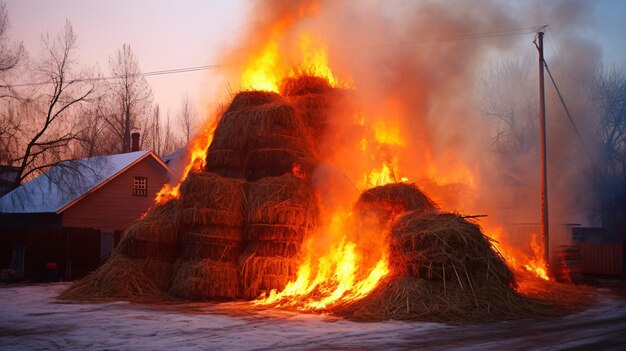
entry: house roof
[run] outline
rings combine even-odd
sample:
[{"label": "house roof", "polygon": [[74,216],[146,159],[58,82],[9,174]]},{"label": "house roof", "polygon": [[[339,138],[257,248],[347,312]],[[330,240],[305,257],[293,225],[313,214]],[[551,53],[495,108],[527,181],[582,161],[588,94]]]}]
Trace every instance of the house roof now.
[{"label": "house roof", "polygon": [[102,156],[62,162],[54,166],[47,172],[22,185],[0,198],[0,212],[9,213],[60,213],[112,180],[129,168],[148,157],[152,157],[160,163],[167,171],[172,173],[164,162],[151,151],[139,151],[128,153],[106,156]]}]

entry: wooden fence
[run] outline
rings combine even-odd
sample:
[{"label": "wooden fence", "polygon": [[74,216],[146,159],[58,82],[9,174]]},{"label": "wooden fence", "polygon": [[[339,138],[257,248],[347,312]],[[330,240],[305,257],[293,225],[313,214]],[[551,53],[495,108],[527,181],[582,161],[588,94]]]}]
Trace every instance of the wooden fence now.
[{"label": "wooden fence", "polygon": [[619,243],[579,243],[580,257],[582,268],[582,273],[587,274],[622,276],[624,264],[623,255],[623,244]]},{"label": "wooden fence", "polygon": [[25,249],[24,256],[24,276],[29,280],[44,281],[51,278],[50,271],[46,268],[46,263],[53,262],[58,266],[58,275],[60,279],[67,280],[79,279],[97,267],[100,262],[100,231],[95,229],[75,228],[59,228],[55,229],[0,229],[0,268],[9,268],[14,245],[24,245]]}]

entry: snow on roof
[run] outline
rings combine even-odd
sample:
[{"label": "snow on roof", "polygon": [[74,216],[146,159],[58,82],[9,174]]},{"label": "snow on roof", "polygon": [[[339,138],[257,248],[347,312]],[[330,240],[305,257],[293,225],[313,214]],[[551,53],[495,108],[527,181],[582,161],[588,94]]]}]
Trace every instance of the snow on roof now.
[{"label": "snow on roof", "polygon": [[9,213],[58,213],[70,204],[108,180],[113,178],[123,170],[152,153],[147,150],[107,156],[102,156],[62,162],[54,166],[47,172],[22,185],[0,198],[0,212]]}]

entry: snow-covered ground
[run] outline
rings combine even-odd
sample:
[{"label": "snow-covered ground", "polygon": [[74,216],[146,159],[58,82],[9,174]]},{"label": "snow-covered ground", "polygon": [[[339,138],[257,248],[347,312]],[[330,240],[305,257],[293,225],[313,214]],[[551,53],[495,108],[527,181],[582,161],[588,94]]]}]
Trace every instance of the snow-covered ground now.
[{"label": "snow-covered ground", "polygon": [[55,300],[58,293],[65,288],[66,284],[55,284],[0,287],[0,350],[255,350],[311,349],[320,350],[353,349],[433,349],[496,349],[500,350],[531,349],[626,349],[626,299],[609,292],[603,292],[599,303],[583,312],[557,319],[545,320],[527,320],[452,326],[443,324],[407,322],[358,323],[327,316],[270,310],[257,310],[244,303],[211,304],[205,303],[187,303],[160,305],[147,305],[118,302],[94,304],[74,303],[61,303]]}]

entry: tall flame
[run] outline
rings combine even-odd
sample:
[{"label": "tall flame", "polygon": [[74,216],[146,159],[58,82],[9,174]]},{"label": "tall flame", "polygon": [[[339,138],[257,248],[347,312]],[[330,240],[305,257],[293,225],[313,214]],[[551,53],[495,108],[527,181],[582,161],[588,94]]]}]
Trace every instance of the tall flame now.
[{"label": "tall flame", "polygon": [[[303,253],[305,257],[294,280],[288,283],[282,291],[271,291],[254,302],[260,305],[291,306],[308,310],[318,310],[360,299],[372,292],[383,278],[391,273],[388,262],[388,249],[384,231],[371,236],[379,238],[375,245],[363,245],[362,233],[355,233],[349,224],[351,213],[343,207],[350,204],[347,200],[340,206],[330,206],[324,209],[322,218],[323,226],[308,240]],[[438,159],[434,158],[428,145],[405,139],[399,116],[404,113],[397,102],[390,101],[377,111],[357,112],[350,130],[358,134],[349,154],[334,155],[348,170],[344,176],[360,191],[385,184],[409,181],[403,174],[407,159],[415,155],[415,144],[420,145],[420,169],[418,174],[411,174],[412,179],[428,179],[433,186],[426,192],[443,205],[451,198],[442,190],[454,186],[461,186],[476,192],[479,187],[476,167],[470,167],[459,160],[453,149],[438,154]],[[326,48],[318,38],[308,33],[301,33],[297,48],[287,48],[279,40],[279,31],[268,34],[268,40],[259,48],[242,72],[241,83],[243,88],[279,92],[281,80],[285,77],[294,76],[302,72],[324,78],[334,87],[342,85],[330,68],[329,60]],[[492,238],[499,241],[494,244],[512,268],[524,268],[544,279],[548,279],[543,255],[535,237],[531,240],[532,254],[525,254],[502,242],[502,228],[496,227],[485,230]],[[189,161],[178,183],[172,186],[167,183],[156,196],[155,203],[161,204],[179,196],[180,181],[184,180],[189,172],[204,166],[207,151],[213,136],[214,128],[194,141],[189,153]],[[308,177],[298,164],[293,164],[292,173],[299,178]],[[332,245],[322,245],[328,240]]]},{"label": "tall flame", "polygon": [[[344,303],[358,300],[368,295],[389,272],[386,250],[382,250],[380,258],[374,261],[373,266],[364,261],[366,256],[358,249],[357,244],[343,236],[337,245],[330,248],[326,253],[320,255],[312,248],[314,239],[310,239],[307,246],[308,252],[306,259],[300,267],[296,279],[288,284],[281,292],[271,291],[269,295],[262,297],[254,303],[261,305],[294,306],[301,309],[310,310],[323,309],[335,304]],[[345,224],[349,213],[337,211],[333,214],[329,230],[334,233],[341,233],[347,230]]]},{"label": "tall flame", "polygon": [[[280,46],[277,39],[274,38],[267,43],[257,55],[245,68],[241,77],[241,83],[244,89],[258,90],[279,92],[279,85],[283,78],[288,76],[292,77],[301,74],[302,72],[326,79],[332,87],[336,87],[340,85],[339,81],[332,72],[329,66],[328,57],[326,48],[322,45],[320,39],[308,33],[305,32],[300,35],[299,45],[294,55],[298,64],[294,65],[287,57],[284,57],[280,51]],[[296,69],[292,68],[295,66],[299,67]]]},{"label": "tall flame", "polygon": [[487,234],[493,239],[495,240],[494,245],[506,260],[508,265],[515,270],[519,270],[520,269],[528,271],[537,277],[546,280],[551,280],[548,274],[547,265],[544,259],[544,251],[542,246],[537,243],[537,233],[532,233],[530,242],[531,254],[525,253],[518,249],[505,243],[502,231],[502,227],[496,227],[486,230]]},{"label": "tall flame", "polygon": [[188,147],[186,158],[188,161],[182,171],[180,178],[176,182],[176,184],[165,183],[157,193],[154,202],[158,205],[162,205],[173,199],[178,199],[180,195],[179,191],[181,184],[187,177],[191,171],[198,171],[204,168],[206,161],[206,156],[210,145],[213,139],[215,129],[215,125],[206,128],[191,141]]}]

